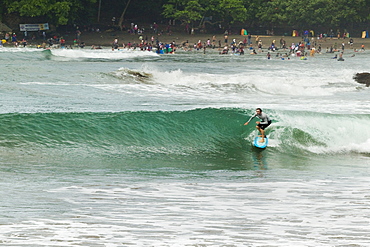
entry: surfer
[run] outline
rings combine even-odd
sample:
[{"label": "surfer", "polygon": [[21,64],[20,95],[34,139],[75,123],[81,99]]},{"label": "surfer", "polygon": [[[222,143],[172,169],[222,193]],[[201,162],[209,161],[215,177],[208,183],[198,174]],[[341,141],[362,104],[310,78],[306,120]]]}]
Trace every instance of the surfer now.
[{"label": "surfer", "polygon": [[256,113],[252,116],[250,118],[244,125],[248,125],[251,120],[255,117],[257,117],[262,120],[260,121],[256,121],[257,125],[256,127],[260,133],[261,134],[261,138],[260,142],[264,142],[265,134],[265,128],[267,128],[271,123],[271,121],[269,117],[266,113],[263,113],[261,108],[257,108],[256,111]]}]

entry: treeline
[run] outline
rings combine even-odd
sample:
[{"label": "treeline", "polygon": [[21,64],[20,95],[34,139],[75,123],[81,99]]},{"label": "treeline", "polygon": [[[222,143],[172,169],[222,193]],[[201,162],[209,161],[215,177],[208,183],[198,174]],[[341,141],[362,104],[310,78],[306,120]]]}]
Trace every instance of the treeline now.
[{"label": "treeline", "polygon": [[370,19],[370,0],[312,0],[308,1],[288,0],[155,0],[37,0],[2,0],[3,4],[0,7],[0,17],[3,21],[8,15],[17,15],[21,17],[34,18],[48,22],[56,26],[69,25],[86,25],[104,22],[109,23],[112,17],[116,17],[115,25],[122,25],[125,21],[130,20],[137,22],[152,22],[162,20],[174,20],[178,23],[188,24],[196,28],[204,25],[229,27],[229,25],[251,27],[259,27],[272,28],[286,27],[298,29],[320,29],[325,30],[341,28],[351,30],[360,27],[367,27]]}]

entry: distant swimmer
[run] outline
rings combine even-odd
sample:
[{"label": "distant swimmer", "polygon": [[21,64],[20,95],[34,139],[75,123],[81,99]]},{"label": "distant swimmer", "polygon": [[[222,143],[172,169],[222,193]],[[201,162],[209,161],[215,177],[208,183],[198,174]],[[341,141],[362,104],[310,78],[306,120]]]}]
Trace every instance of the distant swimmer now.
[{"label": "distant swimmer", "polygon": [[244,125],[248,125],[251,120],[255,117],[257,117],[262,120],[260,121],[256,121],[257,125],[256,127],[260,133],[262,138],[260,142],[264,142],[265,134],[265,128],[267,128],[272,122],[269,117],[266,113],[263,113],[261,108],[257,108],[256,111],[256,113],[252,116],[250,118]]},{"label": "distant swimmer", "polygon": [[341,52],[338,59],[336,60],[339,61],[344,61],[343,54],[343,52]]}]

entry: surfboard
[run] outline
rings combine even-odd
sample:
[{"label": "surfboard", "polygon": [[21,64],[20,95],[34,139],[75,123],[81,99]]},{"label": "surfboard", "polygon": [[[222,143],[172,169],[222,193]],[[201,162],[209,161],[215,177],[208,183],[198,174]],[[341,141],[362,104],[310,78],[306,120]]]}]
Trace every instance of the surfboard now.
[{"label": "surfboard", "polygon": [[255,137],[253,144],[255,147],[260,148],[262,149],[267,147],[268,143],[268,138],[266,137],[264,138],[264,142],[260,142],[260,141],[262,137],[256,136],[258,137]]}]

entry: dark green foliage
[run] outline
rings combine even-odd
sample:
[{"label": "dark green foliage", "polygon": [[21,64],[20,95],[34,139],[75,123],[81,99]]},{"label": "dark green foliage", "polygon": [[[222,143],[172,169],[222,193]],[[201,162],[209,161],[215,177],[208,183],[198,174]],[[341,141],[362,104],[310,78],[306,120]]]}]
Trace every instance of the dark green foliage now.
[{"label": "dark green foliage", "polygon": [[274,26],[288,26],[298,28],[311,28],[315,27],[332,28],[355,26],[361,24],[367,24],[370,19],[370,0],[355,0],[351,1],[345,0],[313,0],[304,2],[296,0],[183,0],[160,0],[156,1],[148,0],[117,1],[113,0],[4,0],[0,10],[0,21],[5,13],[15,13],[20,16],[31,17],[42,17],[52,24],[59,25],[82,23],[86,24],[96,22],[98,13],[98,3],[101,2],[101,14],[106,22],[114,16],[118,18],[123,12],[126,7],[125,19],[146,22],[158,21],[164,18],[176,20],[185,23],[200,24],[205,17],[212,17],[211,24],[219,23],[226,26],[233,23],[251,26],[255,25]]},{"label": "dark green foliage", "polygon": [[4,0],[4,7],[8,13],[17,13],[21,16],[32,17],[38,17],[43,16],[53,24],[57,25],[65,25],[69,23],[74,21],[81,14],[85,13],[85,9],[89,9],[92,4],[96,3],[96,0],[64,0],[60,1],[56,0],[20,0],[16,1],[10,0]]}]

